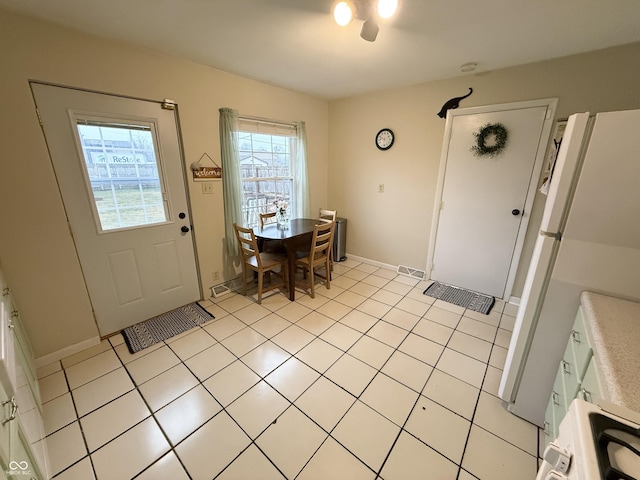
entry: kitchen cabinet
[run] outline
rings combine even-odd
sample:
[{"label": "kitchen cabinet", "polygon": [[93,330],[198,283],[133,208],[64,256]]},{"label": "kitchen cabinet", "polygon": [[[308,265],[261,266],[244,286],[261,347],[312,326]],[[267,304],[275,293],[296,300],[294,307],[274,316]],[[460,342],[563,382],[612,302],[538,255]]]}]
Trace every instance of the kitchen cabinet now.
[{"label": "kitchen cabinet", "polygon": [[584,310],[581,305],[578,310],[568,342],[562,359],[559,365],[546,412],[544,426],[545,444],[547,444],[558,436],[558,428],[568,409],[571,402],[576,398],[581,398],[591,402],[595,399],[599,399],[603,397],[598,376],[597,367],[593,348],[588,335]]},{"label": "kitchen cabinet", "polygon": [[545,445],[558,436],[558,427],[565,415],[571,402],[577,398],[596,404],[602,400],[623,406],[633,411],[640,412],[640,386],[637,381],[637,373],[640,369],[640,350],[636,347],[640,342],[640,303],[589,292],[582,292],[581,301],[563,357],[558,367],[556,377],[545,415],[544,434]]},{"label": "kitchen cabinet", "polygon": [[0,270],[0,430],[0,479],[49,479],[44,427],[42,419],[42,408],[33,355],[28,339],[21,323],[19,311],[1,269]]}]

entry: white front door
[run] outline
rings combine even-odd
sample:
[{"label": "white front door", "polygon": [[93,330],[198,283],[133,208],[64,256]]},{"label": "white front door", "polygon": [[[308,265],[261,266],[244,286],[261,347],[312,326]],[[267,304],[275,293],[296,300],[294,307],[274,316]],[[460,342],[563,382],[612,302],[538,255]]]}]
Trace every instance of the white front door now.
[{"label": "white front door", "polygon": [[[436,233],[432,256],[430,278],[449,284],[501,298],[509,295],[515,274],[540,170],[553,118],[554,101],[543,101],[464,109],[449,112],[441,165],[441,196],[440,211],[433,217],[437,218]],[[506,147],[497,156],[475,155],[472,149],[476,144],[476,135],[484,125],[503,124],[508,133]]]},{"label": "white front door", "polygon": [[32,83],[32,88],[71,230],[100,333],[104,336],[201,298],[175,111],[162,108],[160,103]]}]

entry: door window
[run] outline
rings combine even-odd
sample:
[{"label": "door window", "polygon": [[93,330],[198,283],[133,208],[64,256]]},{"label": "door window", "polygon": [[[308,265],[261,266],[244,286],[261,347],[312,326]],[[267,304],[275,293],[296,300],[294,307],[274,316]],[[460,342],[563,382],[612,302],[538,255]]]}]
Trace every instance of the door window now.
[{"label": "door window", "polygon": [[111,120],[81,118],[75,117],[77,140],[82,152],[84,174],[89,192],[97,228],[99,233],[166,223],[169,218],[160,158],[156,144],[155,125]]}]

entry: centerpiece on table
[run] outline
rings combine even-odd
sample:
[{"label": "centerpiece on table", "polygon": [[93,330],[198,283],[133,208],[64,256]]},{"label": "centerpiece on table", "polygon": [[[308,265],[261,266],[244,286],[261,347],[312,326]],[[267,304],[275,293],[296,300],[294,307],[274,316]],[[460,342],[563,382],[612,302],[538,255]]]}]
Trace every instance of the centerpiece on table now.
[{"label": "centerpiece on table", "polygon": [[288,202],[283,199],[279,199],[275,201],[276,211],[276,221],[279,228],[283,229],[287,229],[289,224],[289,206]]}]

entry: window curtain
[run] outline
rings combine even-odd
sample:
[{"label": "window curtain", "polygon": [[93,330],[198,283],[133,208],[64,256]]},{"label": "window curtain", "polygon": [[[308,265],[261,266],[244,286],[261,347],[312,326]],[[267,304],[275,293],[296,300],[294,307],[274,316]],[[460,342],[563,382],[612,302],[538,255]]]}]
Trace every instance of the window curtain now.
[{"label": "window curtain", "polygon": [[233,225],[235,223],[242,224],[242,198],[243,192],[239,161],[239,156],[237,136],[238,111],[228,108],[218,109],[220,114],[219,125],[222,169],[223,197],[225,222],[226,252],[231,257],[238,255],[238,246]]},{"label": "window curtain", "polygon": [[300,218],[310,218],[309,196],[306,145],[307,145],[306,134],[306,129],[305,122],[296,122],[296,138],[297,136],[296,154],[294,160],[293,173],[295,210]]}]

